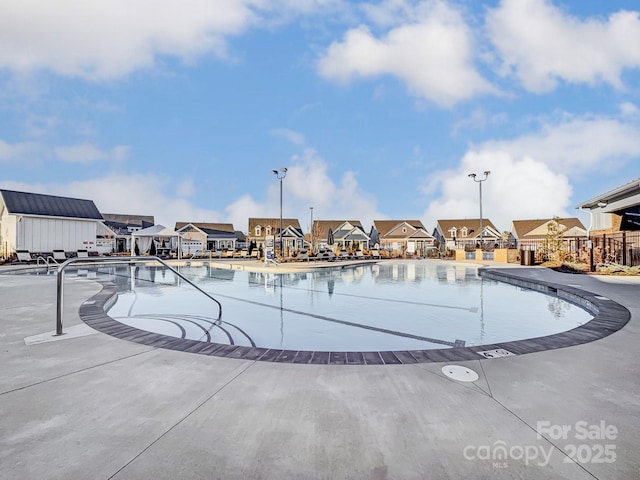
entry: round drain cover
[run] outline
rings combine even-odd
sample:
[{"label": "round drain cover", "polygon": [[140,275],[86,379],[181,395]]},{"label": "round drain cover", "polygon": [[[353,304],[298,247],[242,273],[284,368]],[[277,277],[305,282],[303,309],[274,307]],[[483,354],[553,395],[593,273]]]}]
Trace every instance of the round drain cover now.
[{"label": "round drain cover", "polygon": [[469,368],[457,365],[447,365],[442,368],[443,374],[449,378],[459,381],[468,382],[472,382],[477,381],[479,377],[477,373]]}]

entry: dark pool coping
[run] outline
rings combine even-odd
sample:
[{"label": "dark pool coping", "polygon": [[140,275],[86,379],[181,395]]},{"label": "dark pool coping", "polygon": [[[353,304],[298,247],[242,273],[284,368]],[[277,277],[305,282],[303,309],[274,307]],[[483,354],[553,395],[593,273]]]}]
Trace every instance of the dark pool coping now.
[{"label": "dark pool coping", "polygon": [[609,336],[624,327],[630,319],[630,310],[611,299],[577,288],[536,279],[525,278],[511,273],[487,269],[479,269],[480,275],[486,278],[557,296],[588,311],[595,317],[585,324],[568,331],[541,337],[477,346],[422,350],[352,352],[284,350],[213,343],[178,338],[145,331],[123,324],[108,316],[106,312],[117,298],[117,287],[109,282],[101,282],[103,289],[80,306],[79,316],[85,323],[94,329],[117,338],[149,346],[206,355],[246,360],[301,364],[350,365],[382,365],[449,362],[488,359],[478,352],[500,349],[519,355],[585,344]]}]

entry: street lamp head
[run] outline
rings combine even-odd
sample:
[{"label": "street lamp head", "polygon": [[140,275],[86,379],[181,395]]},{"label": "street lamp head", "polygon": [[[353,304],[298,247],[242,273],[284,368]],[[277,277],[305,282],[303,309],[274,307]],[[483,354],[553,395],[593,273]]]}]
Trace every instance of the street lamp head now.
[{"label": "street lamp head", "polygon": [[287,168],[286,167],[282,167],[281,170],[281,171],[285,173],[287,172]]},{"label": "street lamp head", "polygon": [[467,176],[469,177],[475,179],[476,175],[475,173],[472,173]]},{"label": "street lamp head", "polygon": [[278,171],[276,170],[272,170],[272,171],[276,176],[278,173]]},{"label": "street lamp head", "polygon": [[484,171],[484,175],[487,176],[492,172],[489,171]]}]

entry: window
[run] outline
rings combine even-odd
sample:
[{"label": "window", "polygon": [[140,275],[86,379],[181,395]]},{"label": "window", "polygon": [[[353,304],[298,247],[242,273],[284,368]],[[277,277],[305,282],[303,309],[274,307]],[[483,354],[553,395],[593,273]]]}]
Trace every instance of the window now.
[{"label": "window", "polygon": [[255,228],[255,234],[256,236],[260,236],[261,234],[261,226],[259,225],[258,224]]},{"label": "window", "polygon": [[455,238],[457,234],[457,229],[456,227],[452,227],[449,231],[451,237]]},{"label": "window", "polygon": [[269,236],[272,234],[272,228],[271,226],[267,226],[266,229],[266,235]]},{"label": "window", "polygon": [[461,230],[461,236],[463,237],[467,237],[468,231],[467,227],[463,227]]}]

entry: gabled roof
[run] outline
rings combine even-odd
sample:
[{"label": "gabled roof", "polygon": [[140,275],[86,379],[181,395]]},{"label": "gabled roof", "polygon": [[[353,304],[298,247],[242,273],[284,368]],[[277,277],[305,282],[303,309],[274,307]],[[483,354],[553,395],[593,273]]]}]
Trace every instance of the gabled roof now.
[{"label": "gabled roof", "polygon": [[[480,235],[480,219],[454,219],[452,220],[438,220],[436,229],[439,229],[445,238],[450,238],[450,230],[455,227],[459,231],[466,226],[467,230],[467,238],[474,238]],[[500,233],[489,219],[482,219],[483,228],[485,231],[488,227],[493,230],[498,234]]]},{"label": "gabled roof", "polygon": [[183,225],[175,231],[188,235],[189,232],[198,231],[204,233],[208,239],[237,239],[237,233],[234,231],[213,229],[200,226],[201,225],[216,225],[214,224],[204,224],[182,223],[176,223],[176,227],[179,225]]},{"label": "gabled roof", "polygon": [[103,217],[98,210],[93,201],[81,199],[15,191],[0,189],[0,195],[3,200],[9,214],[24,215],[45,216],[82,219],[89,219],[102,220]]},{"label": "gabled roof", "polygon": [[177,232],[172,230],[162,225],[158,224],[153,226],[152,226],[132,233],[132,237],[178,237],[182,236]]},{"label": "gabled roof", "polygon": [[[546,236],[547,232],[547,225],[554,219],[538,219],[534,220],[514,220],[512,223],[512,228],[511,232],[516,239],[531,238],[542,238]],[[586,229],[582,223],[578,218],[572,217],[570,218],[560,218],[559,221],[560,225],[566,229],[568,233],[576,232],[576,228],[585,231],[586,235]]]},{"label": "gabled roof", "polygon": [[282,233],[283,237],[287,237],[304,238],[304,236],[303,232],[299,229],[294,228],[291,226],[285,226],[284,219],[283,222],[283,231]]},{"label": "gabled roof", "polygon": [[[270,226],[276,230],[280,228],[280,221],[279,217],[277,218],[249,218],[249,234],[250,236],[254,235],[255,227],[259,225],[263,228]],[[283,230],[289,226],[301,231],[300,223],[298,219],[289,219],[283,218],[282,221]]]},{"label": "gabled roof", "polygon": [[142,228],[155,224],[154,217],[155,216],[143,215],[117,214],[101,213],[105,221],[114,223],[115,224],[130,225],[139,226],[143,226],[143,222],[149,224]]},{"label": "gabled roof", "polygon": [[351,225],[356,228],[360,228],[364,232],[361,222],[357,220],[315,220],[313,224],[314,237],[318,239],[326,239],[330,228],[335,234],[341,227],[347,223]]},{"label": "gabled roof", "polygon": [[204,231],[207,229],[209,230],[218,231],[235,232],[233,224],[229,223],[218,223],[196,222],[176,222],[175,229],[176,231],[181,229],[190,224]]},{"label": "gabled roof", "polygon": [[[373,222],[374,226],[382,238],[383,237],[396,236],[391,232],[403,224],[406,224],[414,229],[418,229],[421,228],[426,230],[424,226],[420,220],[374,220]],[[405,237],[407,236],[406,232],[405,234],[398,233],[399,236]]]}]

